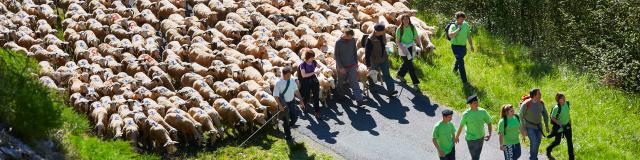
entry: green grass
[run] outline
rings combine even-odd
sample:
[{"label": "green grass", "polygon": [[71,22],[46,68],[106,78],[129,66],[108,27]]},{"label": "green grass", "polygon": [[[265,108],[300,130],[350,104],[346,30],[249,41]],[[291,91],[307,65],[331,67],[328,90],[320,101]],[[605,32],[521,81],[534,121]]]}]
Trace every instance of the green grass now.
[{"label": "green grass", "polygon": [[[441,28],[447,19],[440,15],[433,15],[421,14],[418,16],[429,24],[439,26],[438,31],[432,38],[437,48],[434,52],[425,54],[418,60],[414,62],[421,80],[420,87],[426,95],[438,102],[461,112],[466,109],[466,97],[475,94],[479,95],[481,107],[487,109],[493,117],[494,125],[499,121],[500,107],[504,104],[518,105],[521,96],[526,95],[531,88],[541,88],[547,109],[550,113],[551,107],[556,104],[554,98],[556,92],[564,92],[568,100],[572,105],[571,116],[572,120],[574,147],[578,159],[634,159],[640,150],[640,132],[640,127],[637,123],[640,119],[640,95],[632,93],[628,93],[602,85],[594,76],[543,61],[532,56],[528,48],[517,44],[512,44],[480,28],[474,31],[473,36],[476,52],[468,51],[465,61],[468,78],[473,87],[464,89],[459,76],[453,73],[453,65],[455,61],[449,42],[445,39]],[[559,148],[552,152],[556,158],[567,159],[566,144],[564,139]],[[393,57],[393,70],[398,69],[401,62],[397,57]],[[544,139],[540,149],[541,154],[552,140]]]}]

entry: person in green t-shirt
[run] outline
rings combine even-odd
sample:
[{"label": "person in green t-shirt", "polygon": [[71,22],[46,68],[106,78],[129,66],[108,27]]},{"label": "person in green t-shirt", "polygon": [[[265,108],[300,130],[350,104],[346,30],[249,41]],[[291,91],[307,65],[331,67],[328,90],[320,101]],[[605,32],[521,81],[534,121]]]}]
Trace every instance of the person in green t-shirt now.
[{"label": "person in green t-shirt", "polygon": [[520,126],[519,116],[515,115],[515,111],[512,104],[507,104],[502,107],[501,114],[502,119],[498,122],[498,130],[499,136],[500,148],[504,153],[505,160],[517,160],[521,155],[521,147],[520,142],[519,135],[526,136],[523,130]]},{"label": "person in green t-shirt", "polygon": [[[464,126],[466,126],[465,138],[470,152],[471,158],[474,160],[479,160],[480,156],[483,146],[484,141],[489,141],[492,132],[491,117],[485,109],[478,107],[478,100],[477,96],[471,96],[467,98],[467,103],[471,107],[463,113],[459,128],[455,137],[456,144],[459,140],[459,137]],[[485,136],[484,127],[485,124],[487,124],[489,134]]]},{"label": "person in green t-shirt", "polygon": [[420,53],[421,48],[423,48],[423,45],[420,40],[417,29],[411,22],[410,15],[404,15],[399,19],[401,19],[401,23],[396,30],[395,35],[395,41],[398,46],[398,54],[400,55],[403,62],[397,73],[396,78],[401,82],[405,82],[404,77],[408,72],[410,76],[415,90],[417,93],[419,90],[418,86],[419,82],[412,60],[416,55],[416,53]]},{"label": "person in green t-shirt", "polygon": [[436,148],[438,152],[439,158],[441,160],[455,160],[455,145],[453,141],[454,134],[456,130],[452,121],[451,123],[453,111],[449,110],[450,109],[446,109],[442,111],[443,120],[439,121],[434,127],[432,135],[433,138],[432,141]]},{"label": "person in green t-shirt", "polygon": [[567,141],[568,155],[570,160],[575,159],[572,141],[572,130],[570,120],[570,107],[569,102],[567,102],[564,93],[556,93],[556,99],[557,105],[553,107],[551,114],[551,118],[553,125],[554,123],[553,132],[549,136],[549,138],[554,137],[554,141],[547,147],[546,152],[548,159],[554,159],[551,153],[554,147],[559,145],[563,136],[565,137]]},{"label": "person in green t-shirt", "polygon": [[472,37],[470,33],[471,31],[471,27],[467,21],[465,21],[466,16],[465,13],[460,11],[455,14],[456,22],[455,24],[452,24],[447,32],[451,43],[452,49],[456,59],[453,71],[459,73],[462,81],[465,86],[469,85],[468,84],[464,62],[464,57],[466,54],[466,43],[468,40],[471,51],[474,52],[473,42],[472,41]]}]

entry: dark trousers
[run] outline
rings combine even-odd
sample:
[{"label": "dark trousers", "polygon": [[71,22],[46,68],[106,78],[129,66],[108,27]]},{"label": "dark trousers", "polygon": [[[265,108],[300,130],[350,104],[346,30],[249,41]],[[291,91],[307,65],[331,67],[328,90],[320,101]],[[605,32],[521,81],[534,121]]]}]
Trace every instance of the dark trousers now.
[{"label": "dark trousers", "polygon": [[[406,74],[408,72],[413,82],[413,84],[419,84],[419,81],[417,76],[415,72],[415,68],[412,61],[415,57],[414,56],[412,60],[409,60],[406,56],[401,56],[403,62],[397,73],[398,77],[399,77],[403,78]],[[413,51],[413,47],[408,48],[408,49],[410,53]]]},{"label": "dark trousers", "polygon": [[[298,119],[296,114],[295,113],[296,104],[292,101],[290,102],[285,102],[285,111],[280,113],[280,116],[283,122],[283,126],[285,135],[285,139],[290,140],[292,139],[291,132],[291,125],[295,124],[295,123],[297,120]],[[281,102],[284,102],[283,98],[282,100],[281,98]]]},{"label": "dark trousers", "polygon": [[452,49],[456,59],[454,66],[454,72],[459,72],[463,83],[467,83],[466,71],[464,62],[464,58],[466,54],[467,49],[466,46],[452,45]]},{"label": "dark trousers", "polygon": [[307,103],[312,104],[315,112],[319,112],[319,93],[319,83],[316,76],[310,76],[312,77],[302,78],[301,81],[300,91],[303,98],[303,101]]},{"label": "dark trousers", "polygon": [[443,157],[439,157],[440,160],[455,160],[455,147],[453,147],[451,152],[448,154],[447,154]]},{"label": "dark trousers", "polygon": [[572,141],[572,131],[570,123],[565,126],[564,127],[563,131],[555,135],[554,140],[546,149],[548,158],[549,157],[551,157],[551,153],[553,149],[554,148],[559,145],[563,136],[565,137],[567,141],[568,153],[569,159],[571,160],[575,159]]},{"label": "dark trousers", "polygon": [[521,155],[521,148],[520,144],[514,144],[512,145],[506,145],[504,153],[505,159],[506,160],[517,160]]},{"label": "dark trousers", "polygon": [[481,152],[483,147],[484,139],[480,138],[482,139],[467,141],[468,149],[469,149],[472,160],[479,160]]}]

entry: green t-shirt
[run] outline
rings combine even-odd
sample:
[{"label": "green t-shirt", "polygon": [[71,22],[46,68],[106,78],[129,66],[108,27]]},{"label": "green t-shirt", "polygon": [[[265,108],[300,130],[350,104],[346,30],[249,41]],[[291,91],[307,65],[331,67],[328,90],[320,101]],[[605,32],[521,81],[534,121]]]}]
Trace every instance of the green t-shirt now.
[{"label": "green t-shirt", "polygon": [[[462,25],[462,29],[457,33],[455,37],[452,37],[450,41],[452,45],[459,45],[466,46],[466,42],[468,41],[468,37],[470,32],[470,26],[467,21],[463,21]],[[458,27],[457,23],[453,24],[452,24],[449,29],[449,33],[456,31],[458,28]]]},{"label": "green t-shirt", "polygon": [[454,134],[456,131],[455,127],[453,123],[453,122],[446,123],[446,124],[441,121],[435,125],[432,135],[434,139],[435,138],[440,148],[444,153],[445,154],[449,154],[452,150],[454,146],[453,140]]},{"label": "green t-shirt", "polygon": [[[403,43],[413,43],[414,41],[415,36],[417,36],[417,30],[414,25],[413,30],[413,34],[410,34],[412,29],[411,28],[409,25],[406,25],[404,28],[404,32],[401,36],[400,42]],[[399,26],[396,30],[396,37],[400,37],[400,28]]]},{"label": "green t-shirt", "polygon": [[473,111],[470,109],[467,110],[463,113],[461,122],[460,123],[461,126],[466,126],[466,134],[465,139],[469,141],[473,140],[477,140],[482,138],[485,136],[484,127],[485,124],[490,124],[491,122],[491,117],[485,109],[478,107],[477,111]]},{"label": "green t-shirt", "polygon": [[520,143],[519,139],[520,127],[520,122],[515,116],[512,117],[507,119],[506,135],[505,136],[504,119],[501,119],[498,124],[499,125],[498,130],[499,134],[504,136],[503,139],[503,145],[509,145],[518,144]]},{"label": "green t-shirt", "polygon": [[[570,119],[570,115],[569,111],[570,109],[568,104],[566,102],[562,107],[561,113],[558,116],[560,117],[556,117],[556,115],[558,111],[558,105],[554,106],[551,113],[551,116],[557,118],[558,121],[563,125],[565,125],[569,123]],[[561,129],[558,131],[562,131],[562,127]]]}]

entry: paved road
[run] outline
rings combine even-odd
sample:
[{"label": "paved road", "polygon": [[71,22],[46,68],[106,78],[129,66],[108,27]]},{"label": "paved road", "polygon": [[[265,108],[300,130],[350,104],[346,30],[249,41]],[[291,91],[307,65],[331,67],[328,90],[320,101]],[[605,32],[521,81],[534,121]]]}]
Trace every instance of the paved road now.
[{"label": "paved road", "polygon": [[[426,96],[420,94],[416,95],[404,86],[396,86],[400,92],[399,97],[390,99],[386,96],[373,93],[369,95],[369,105],[362,108],[353,107],[353,104],[328,102],[328,106],[322,109],[323,118],[319,122],[315,117],[305,113],[298,122],[295,131],[299,135],[303,135],[307,139],[314,141],[346,159],[393,159],[412,160],[437,159],[437,152],[431,141],[434,124],[442,118],[440,112],[446,108],[433,102]],[[485,143],[481,159],[495,160],[504,159],[502,153],[499,149],[498,137],[494,135],[489,142]],[[456,147],[456,156],[460,159],[470,159],[466,143],[462,140]],[[454,116],[454,121],[457,128],[461,117],[457,112]],[[523,156],[519,159],[529,159],[528,149],[523,149]],[[385,90],[381,87],[376,87],[371,90]],[[463,131],[461,139],[465,136]]]}]

